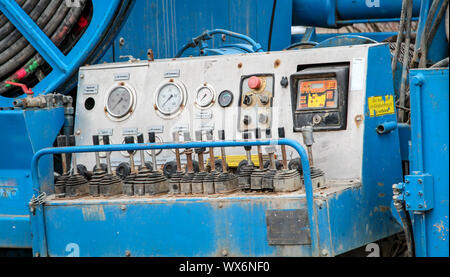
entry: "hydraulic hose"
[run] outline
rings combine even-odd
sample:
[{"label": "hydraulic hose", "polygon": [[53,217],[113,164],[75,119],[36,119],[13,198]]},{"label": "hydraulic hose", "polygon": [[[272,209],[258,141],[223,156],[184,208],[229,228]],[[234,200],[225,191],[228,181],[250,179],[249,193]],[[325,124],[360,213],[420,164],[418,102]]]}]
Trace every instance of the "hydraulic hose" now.
[{"label": "hydraulic hose", "polygon": [[443,2],[434,22],[429,33],[427,35],[427,39],[425,42],[425,48],[422,49],[422,55],[419,63],[419,67],[426,67],[428,50],[433,40],[439,26],[446,12],[446,10],[448,6],[448,0],[443,0]]},{"label": "hydraulic hose", "polygon": [[[18,89],[4,83],[6,81],[12,81],[25,83],[36,82],[36,77],[34,73],[39,72],[49,67],[45,61],[10,22],[6,21],[0,28],[0,95],[8,97],[14,97],[19,95]],[[69,35],[83,14],[88,0],[80,0],[80,7],[68,7],[65,0],[22,0],[22,7],[41,29],[63,53],[67,53],[70,47],[78,40],[80,36]],[[5,18],[2,13],[0,19]]]}]

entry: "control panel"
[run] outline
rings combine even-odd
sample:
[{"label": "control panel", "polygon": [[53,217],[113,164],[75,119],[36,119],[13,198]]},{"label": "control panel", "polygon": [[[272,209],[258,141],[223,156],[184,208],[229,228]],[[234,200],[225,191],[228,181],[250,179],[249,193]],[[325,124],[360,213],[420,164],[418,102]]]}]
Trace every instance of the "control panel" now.
[{"label": "control panel", "polygon": [[[312,147],[314,155],[314,165],[326,173],[327,179],[345,179],[360,178],[361,156],[363,140],[361,123],[354,120],[364,116],[365,69],[369,45],[347,47],[336,47],[328,49],[306,49],[298,51],[288,51],[145,61],[132,61],[80,67],[75,119],[75,137],[77,145],[92,145],[92,136],[99,135],[99,143],[103,145],[103,138],[107,135],[110,144],[126,143],[126,137],[133,137],[137,143],[139,135],[144,135],[144,142],[149,142],[147,134],[152,133],[156,143],[173,142],[175,132],[180,142],[196,140],[219,140],[218,132],[224,130],[224,140],[230,140],[278,138],[278,128],[284,128],[284,136],[303,143],[302,130],[311,125],[315,141]],[[129,172],[130,155],[133,155],[135,167],[153,160],[151,151],[145,151],[141,154],[124,152],[110,152],[112,172]],[[254,147],[248,154],[238,147],[227,149],[227,164],[232,172],[239,171],[246,160],[251,160],[258,168],[259,160]],[[155,151],[155,167],[175,170],[176,151],[169,149]],[[91,154],[79,152],[77,161],[90,169],[96,166]],[[287,163],[296,160],[297,154],[292,149],[286,148]],[[269,166],[269,154],[263,146],[261,163]],[[181,163],[186,165],[187,159],[185,150],[179,149]],[[275,159],[281,158],[281,149],[277,146],[273,151]],[[330,145],[351,145],[350,149],[330,148]],[[215,152],[215,162],[222,161],[220,153]],[[334,163],[349,155],[347,163]],[[108,153],[99,152],[99,158],[104,159]],[[207,158],[204,165],[210,167],[211,158]],[[194,168],[199,167],[193,159]]]}]

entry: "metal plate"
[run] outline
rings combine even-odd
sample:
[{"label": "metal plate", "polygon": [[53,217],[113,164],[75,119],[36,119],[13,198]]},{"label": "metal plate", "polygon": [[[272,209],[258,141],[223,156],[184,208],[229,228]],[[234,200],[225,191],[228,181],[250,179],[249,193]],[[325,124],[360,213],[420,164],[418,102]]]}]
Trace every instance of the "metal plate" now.
[{"label": "metal plate", "polygon": [[267,233],[269,245],[302,245],[311,244],[310,231],[308,217],[306,209],[297,209],[293,210],[267,210],[266,215]]}]

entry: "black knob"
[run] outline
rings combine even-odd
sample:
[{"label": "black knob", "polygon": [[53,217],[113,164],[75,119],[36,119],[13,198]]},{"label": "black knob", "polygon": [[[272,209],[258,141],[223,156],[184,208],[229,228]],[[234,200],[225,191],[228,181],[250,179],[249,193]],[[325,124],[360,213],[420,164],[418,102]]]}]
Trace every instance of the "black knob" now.
[{"label": "black knob", "polygon": [[248,106],[249,105],[252,103],[252,97],[248,95],[245,95],[243,100],[243,104]]},{"label": "black knob", "polygon": [[296,158],[294,159],[293,159],[289,162],[288,167],[289,169],[293,170],[293,169],[297,170],[300,174],[303,174],[303,170],[301,160],[300,158]]},{"label": "black knob", "polygon": [[247,125],[251,124],[251,117],[247,115],[246,114],[243,118],[243,122],[246,126]]},{"label": "black knob", "polygon": [[[251,139],[251,133],[247,132],[244,132],[243,135],[243,139],[246,140]],[[251,146],[244,146],[244,148],[246,151],[250,151],[251,150]]]},{"label": "black knob", "polygon": [[219,140],[225,140],[225,131],[223,130],[219,130],[218,132]]},{"label": "black knob", "polygon": [[184,132],[184,141],[191,141],[190,132]]},{"label": "black knob", "polygon": [[266,138],[272,138],[271,129],[269,128],[265,130],[267,131],[265,132],[266,134]]},{"label": "black knob", "polygon": [[288,86],[289,82],[287,77],[282,77],[281,82],[280,80],[280,85],[284,88],[286,88]]},{"label": "black knob", "polygon": [[99,136],[97,135],[95,135],[91,138],[93,138],[93,144],[95,145],[99,145]]},{"label": "black knob", "polygon": [[279,129],[278,127],[278,134],[279,138],[285,138],[285,131],[284,127],[280,127]]},{"label": "black knob", "polygon": [[[126,136],[125,139],[125,143],[128,144],[133,144],[134,142],[134,137],[132,136]],[[132,150],[127,150],[127,151],[130,155],[134,153],[134,151]]]},{"label": "black knob", "polygon": [[105,145],[109,145],[110,144],[110,140],[108,135],[104,135],[103,138],[103,144]]},{"label": "black knob", "polygon": [[260,139],[261,137],[261,129],[260,128],[256,128],[255,131],[255,137],[256,139]]},{"label": "black knob", "polygon": [[167,178],[171,178],[173,174],[175,174],[177,170],[177,163],[175,161],[172,161],[165,163],[163,168],[163,172],[164,174]]},{"label": "black knob", "polygon": [[144,143],[144,138],[143,134],[139,134],[137,137],[137,142],[140,143]]},{"label": "black knob", "polygon": [[156,137],[155,132],[149,132],[148,134],[149,138],[149,142],[151,143],[155,143],[156,141]]}]

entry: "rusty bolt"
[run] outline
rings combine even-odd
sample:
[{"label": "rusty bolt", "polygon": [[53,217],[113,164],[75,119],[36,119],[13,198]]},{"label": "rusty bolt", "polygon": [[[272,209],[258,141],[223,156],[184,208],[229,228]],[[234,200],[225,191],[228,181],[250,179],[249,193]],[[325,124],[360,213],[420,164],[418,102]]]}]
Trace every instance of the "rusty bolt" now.
[{"label": "rusty bolt", "polygon": [[419,191],[418,194],[419,196],[423,196],[423,192],[421,191]]},{"label": "rusty bolt", "polygon": [[418,179],[418,183],[421,184],[423,183],[423,180],[422,179]]},{"label": "rusty bolt", "polygon": [[409,196],[410,194],[409,190],[408,192],[407,190],[405,193],[406,196]]},{"label": "rusty bolt", "polygon": [[128,249],[127,251],[126,249],[125,254],[126,257],[130,257],[131,255],[131,253]]},{"label": "rusty bolt", "polygon": [[221,203],[219,203],[218,207],[221,208],[223,208],[223,204]]}]

